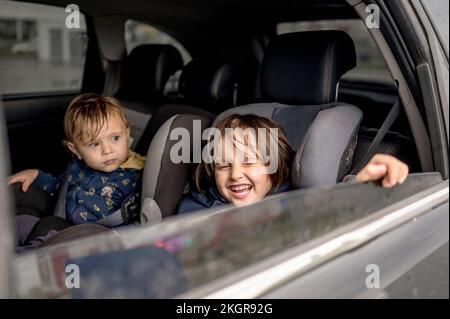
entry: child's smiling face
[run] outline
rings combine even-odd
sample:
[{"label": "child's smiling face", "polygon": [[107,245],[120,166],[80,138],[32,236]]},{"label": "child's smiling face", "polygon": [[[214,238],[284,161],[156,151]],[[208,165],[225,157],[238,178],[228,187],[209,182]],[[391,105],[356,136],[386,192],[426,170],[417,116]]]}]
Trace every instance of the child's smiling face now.
[{"label": "child's smiling face", "polygon": [[238,205],[253,202],[261,199],[265,197],[272,187],[272,182],[269,176],[266,172],[266,167],[263,162],[258,161],[257,163],[247,164],[236,161],[232,163],[216,164],[215,173],[215,179],[217,188],[219,192],[225,199],[231,203]]},{"label": "child's smiling face", "polygon": [[216,185],[219,192],[228,202],[238,205],[244,204],[256,201],[265,197],[272,188],[272,181],[270,177],[267,173],[267,167],[265,163],[259,159],[256,152],[244,147],[243,156],[239,156],[239,150],[236,151],[236,143],[232,146],[228,143],[223,143],[222,139],[222,149],[228,148],[232,151],[228,153],[225,150],[224,154],[232,154],[232,158],[225,158],[221,161],[217,161],[214,166],[214,173]]},{"label": "child's smiling face", "polygon": [[124,122],[117,114],[114,113],[109,116],[107,120],[98,133],[98,135],[89,139],[76,139],[75,141],[67,143],[69,148],[78,158],[83,160],[87,165],[93,169],[104,172],[111,172],[115,170],[126,160],[128,153],[128,148],[129,130]]}]

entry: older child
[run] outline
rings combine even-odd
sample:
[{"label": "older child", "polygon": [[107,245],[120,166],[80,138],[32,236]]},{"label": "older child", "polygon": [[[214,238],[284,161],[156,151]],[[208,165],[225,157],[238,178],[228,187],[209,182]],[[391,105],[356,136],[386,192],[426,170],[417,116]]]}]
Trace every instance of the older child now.
[{"label": "older child", "polygon": [[[189,195],[182,200],[178,208],[179,214],[210,207],[228,204],[242,205],[259,200],[269,195],[289,190],[290,184],[290,170],[294,153],[287,140],[282,128],[274,122],[268,119],[254,115],[240,115],[234,114],[220,121],[216,127],[219,131],[221,136],[218,149],[220,154],[214,156],[214,160],[209,163],[204,161],[197,166],[194,176],[196,191],[192,191]],[[363,182],[381,179],[383,187],[391,187],[404,181],[408,174],[408,167],[403,163],[389,155],[377,154],[370,161],[356,176],[356,180]],[[276,147],[268,145],[255,147],[256,143],[247,143],[253,139],[248,132],[266,132],[264,141],[269,141],[271,136],[276,142]],[[277,162],[277,170],[269,170],[270,162]],[[232,151],[232,157],[223,156],[231,145]],[[249,161],[250,154],[255,154],[253,161]],[[226,130],[232,130],[232,134],[226,134]],[[256,133],[256,140],[262,138]],[[275,137],[271,128],[277,132]],[[267,150],[270,154],[267,158]]]},{"label": "older child", "polygon": [[28,169],[15,174],[8,178],[8,184],[22,183],[22,191],[26,192],[30,185],[34,185],[52,194],[60,189],[61,185],[67,183],[65,218],[74,224],[90,223],[99,221],[120,208],[123,200],[136,189],[139,177],[144,166],[145,158],[130,150],[129,145],[130,131],[128,122],[119,102],[115,99],[94,94],[83,94],[74,99],[70,104],[66,112],[64,120],[64,129],[66,137],[65,144],[75,157],[64,172],[58,178],[37,169]]}]

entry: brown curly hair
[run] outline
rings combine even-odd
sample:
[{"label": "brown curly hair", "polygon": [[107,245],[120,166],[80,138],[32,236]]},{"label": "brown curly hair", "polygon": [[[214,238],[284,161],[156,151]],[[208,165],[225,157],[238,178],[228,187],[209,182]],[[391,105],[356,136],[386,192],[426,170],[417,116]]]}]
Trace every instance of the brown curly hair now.
[{"label": "brown curly hair", "polygon": [[99,133],[101,129],[111,115],[116,115],[124,121],[127,129],[129,128],[128,121],[119,101],[111,97],[103,96],[96,94],[88,93],[77,96],[69,105],[64,118],[64,130],[66,138],[66,142],[74,142],[75,139],[91,139],[96,137]]}]

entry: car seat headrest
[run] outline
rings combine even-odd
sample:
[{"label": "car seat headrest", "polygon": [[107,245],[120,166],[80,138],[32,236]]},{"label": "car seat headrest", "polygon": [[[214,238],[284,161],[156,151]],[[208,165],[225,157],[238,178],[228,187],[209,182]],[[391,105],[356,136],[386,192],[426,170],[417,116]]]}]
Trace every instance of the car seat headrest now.
[{"label": "car seat headrest", "polygon": [[334,102],[336,98],[336,91],[338,82],[342,75],[356,66],[356,56],[354,44],[349,35],[342,31],[320,31],[289,33],[280,35],[270,42],[266,50],[263,61],[261,77],[261,90],[264,98],[276,102],[301,105],[308,104],[321,104]]},{"label": "car seat headrest", "polygon": [[193,103],[203,103],[207,102],[218,103],[225,103],[232,104],[239,80],[239,72],[237,64],[230,62],[208,61],[203,61],[193,60],[184,67],[180,77],[179,92],[184,95],[187,99]]},{"label": "car seat headrest", "polygon": [[127,57],[125,58],[121,74],[121,86],[116,95],[117,98],[122,99],[132,98],[134,100],[139,100],[143,101],[163,96],[165,85],[170,76],[178,70],[182,68],[183,62],[179,51],[174,47],[170,45],[152,44],[146,44],[135,47]]},{"label": "car seat headrest", "polygon": [[291,183],[293,188],[303,188],[321,186],[330,186],[342,181],[342,180],[350,171],[357,142],[357,134],[362,118],[362,113],[359,109],[352,105],[341,105],[331,108],[322,110],[317,114],[301,144],[297,147],[291,170]]}]

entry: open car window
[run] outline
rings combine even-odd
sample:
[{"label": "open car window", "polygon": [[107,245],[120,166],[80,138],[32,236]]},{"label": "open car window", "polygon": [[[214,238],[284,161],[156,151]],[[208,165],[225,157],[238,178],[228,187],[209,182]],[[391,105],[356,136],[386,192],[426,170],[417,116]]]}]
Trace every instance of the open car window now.
[{"label": "open car window", "polygon": [[[394,207],[401,201],[442,182],[439,174],[412,174],[405,183],[393,189],[387,189],[371,184],[343,183],[336,186],[293,191],[273,196],[252,205],[243,207],[226,207],[213,213],[207,210],[175,218],[156,226],[119,228],[113,233],[47,247],[20,256],[14,261],[17,297],[88,298],[141,298],[186,296],[191,297],[202,297],[222,288],[217,282],[222,279],[229,283],[249,276],[248,269],[280,253],[295,249],[307,254],[327,242],[328,251],[311,257],[308,262],[320,263],[330,257],[354,248],[411,218],[411,212],[404,208],[400,213]],[[360,237],[353,237],[357,231],[364,232]]]}]

